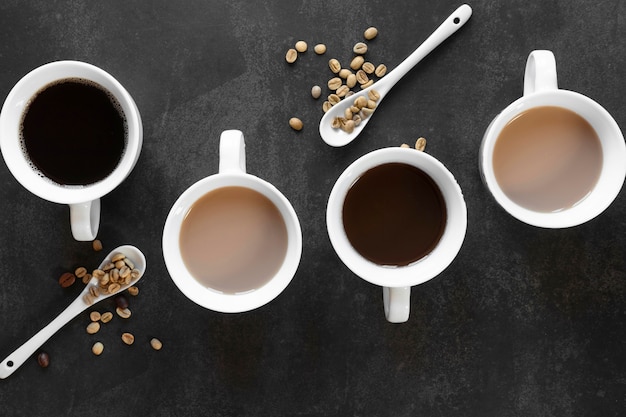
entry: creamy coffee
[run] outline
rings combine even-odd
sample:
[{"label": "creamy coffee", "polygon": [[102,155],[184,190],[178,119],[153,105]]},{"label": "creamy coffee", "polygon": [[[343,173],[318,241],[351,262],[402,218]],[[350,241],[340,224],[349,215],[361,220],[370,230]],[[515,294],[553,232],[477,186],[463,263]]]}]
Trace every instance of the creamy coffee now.
[{"label": "creamy coffee", "polygon": [[603,158],[601,145],[598,135],[591,125],[582,117],[574,112],[564,108],[553,106],[541,106],[524,111],[507,123],[498,136],[493,150],[493,168],[495,177],[501,189],[512,201],[530,210],[541,212],[553,212],[570,208],[583,199],[594,187],[598,179],[602,168]]},{"label": "creamy coffee", "polygon": [[286,256],[288,239],[285,222],[278,208],[263,194],[248,188],[236,186],[229,186],[210,191],[193,204],[184,218],[179,235],[180,252],[185,265],[193,277],[204,286],[220,292],[232,294],[248,292],[259,288],[268,282],[280,268]]}]

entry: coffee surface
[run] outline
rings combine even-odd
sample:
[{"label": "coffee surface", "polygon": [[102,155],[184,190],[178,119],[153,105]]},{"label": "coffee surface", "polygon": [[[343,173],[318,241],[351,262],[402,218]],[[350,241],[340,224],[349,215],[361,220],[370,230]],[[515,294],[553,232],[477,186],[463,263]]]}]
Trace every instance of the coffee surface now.
[{"label": "coffee surface", "polygon": [[193,204],[184,218],[179,237],[180,251],[185,265],[194,278],[204,286],[220,292],[232,294],[251,291],[259,288],[268,282],[280,268],[286,256],[288,240],[287,229],[283,218],[277,207],[263,194],[245,187],[229,186],[212,191],[206,194]]},{"label": "coffee surface", "polygon": [[37,93],[27,106],[22,120],[21,129],[22,143],[29,160],[44,176],[57,183],[64,185],[85,185],[97,182],[105,178],[116,168],[124,152],[126,139],[126,123],[119,105],[111,95],[97,84],[84,80],[71,78],[59,81],[45,87]]},{"label": "coffee surface", "polygon": [[387,163],[368,170],[350,187],[345,199],[343,209],[343,224],[348,239],[357,252],[367,259],[380,265],[401,266],[407,265],[428,255],[436,246],[442,237],[446,224],[447,212],[444,198],[439,188],[431,178],[421,170],[411,165],[400,163]]},{"label": "coffee surface", "polygon": [[524,111],[506,125],[498,136],[493,153],[493,166],[496,179],[503,192],[512,200],[523,207],[540,212],[552,212],[570,208],[583,199],[593,188],[598,180],[602,167],[602,148],[597,134],[591,125],[581,116],[567,109],[554,106],[541,106]]}]

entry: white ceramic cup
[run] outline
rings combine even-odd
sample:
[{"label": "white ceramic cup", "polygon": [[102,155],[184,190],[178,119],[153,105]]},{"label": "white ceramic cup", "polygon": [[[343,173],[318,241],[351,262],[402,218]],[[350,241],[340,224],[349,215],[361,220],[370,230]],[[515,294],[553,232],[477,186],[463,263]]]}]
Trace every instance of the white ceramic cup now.
[{"label": "white ceramic cup", "polygon": [[[344,264],[359,277],[373,284],[383,286],[383,300],[385,316],[389,322],[398,323],[407,321],[409,316],[411,287],[425,282],[440,274],[454,259],[462,246],[467,226],[467,212],[465,202],[460,188],[454,177],[441,162],[426,153],[404,148],[395,147],[376,150],[365,155],[355,161],[340,175],[329,196],[326,216],[328,233],[332,246]],[[395,267],[378,265],[359,254],[350,243],[344,229],[342,212],[345,198],[352,185],[367,171],[377,166],[388,163],[403,163],[417,167],[430,176],[440,189],[445,201],[447,213],[447,221],[442,237],[432,252],[423,258],[409,265]]]},{"label": "white ceramic cup", "polygon": [[[235,130],[223,131],[220,139],[219,158],[219,173],[207,177],[198,181],[181,194],[169,212],[164,228],[162,244],[165,262],[171,278],[184,295],[197,304],[211,310],[226,313],[235,313],[249,311],[265,305],[275,298],[288,286],[296,272],[300,261],[302,249],[302,235],[299,220],[291,204],[281,192],[271,184],[246,172],[245,144],[242,132]],[[194,278],[185,265],[180,251],[179,240],[182,223],[192,205],[206,194],[217,189],[232,186],[246,187],[265,195],[278,209],[287,227],[287,252],[283,262],[276,274],[262,287],[244,293],[230,294],[217,291],[204,286]]]},{"label": "white ceramic cup", "polygon": [[[623,136],[618,125],[609,113],[596,102],[581,94],[558,88],[555,58],[551,51],[543,50],[531,51],[527,61],[524,79],[524,95],[504,109],[491,123],[484,134],[479,155],[479,167],[483,181],[497,202],[514,217],[530,225],[547,228],[564,228],[578,225],[588,221],[602,213],[614,200],[622,188],[626,174],[626,149]],[[565,108],[576,113],[589,122],[598,135],[601,145],[603,158],[600,176],[595,186],[589,194],[574,206],[556,212],[537,212],[521,206],[509,198],[499,186],[494,174],[493,163],[493,153],[496,142],[503,128],[520,113],[539,106],[555,106]]]},{"label": "white ceramic cup", "polygon": [[[59,61],[46,64],[33,70],[21,78],[8,94],[0,114],[0,148],[6,164],[18,182],[35,195],[52,202],[69,205],[71,230],[74,238],[79,241],[89,241],[95,239],[99,228],[100,216],[100,199],[119,185],[129,174],[135,165],[141,150],[143,138],[143,132],[140,114],[132,97],[114,77],[98,67],[80,61]],[[119,103],[123,111],[127,126],[126,145],[120,161],[112,173],[102,180],[92,184],[77,186],[61,185],[47,178],[32,166],[21,144],[21,124],[24,112],[32,98],[44,87],[56,81],[69,78],[78,78],[92,81],[111,93]]]}]

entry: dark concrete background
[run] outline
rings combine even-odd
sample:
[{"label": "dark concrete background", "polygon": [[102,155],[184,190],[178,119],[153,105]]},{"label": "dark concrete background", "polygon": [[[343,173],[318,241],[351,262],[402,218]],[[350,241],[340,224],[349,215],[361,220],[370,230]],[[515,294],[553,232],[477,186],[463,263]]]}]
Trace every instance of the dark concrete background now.
[{"label": "dark concrete background", "polygon": [[[86,335],[87,312],[71,322],[44,345],[52,364],[42,370],[33,358],[0,384],[0,416],[195,416],[620,416],[626,408],[626,204],[624,191],[603,215],[579,227],[563,230],[544,230],[521,224],[497,206],[481,183],[477,167],[478,148],[485,128],[498,111],[522,94],[523,69],[530,50],[547,48],[555,52],[560,87],[584,93],[604,105],[622,127],[626,125],[623,101],[626,90],[626,3],[617,1],[544,0],[474,1],[471,21],[421,63],[395,87],[358,141],[344,148],[332,149],[321,141],[317,129],[321,104],[308,96],[312,84],[324,85],[331,75],[325,63],[333,56],[348,61],[351,48],[369,25],[379,27],[379,37],[370,43],[369,58],[393,68],[419,45],[460,3],[449,1],[414,2],[409,0],[352,2],[290,1],[29,1],[3,0],[0,4],[0,95],[4,98],[15,83],[29,70],[55,59],[78,59],[97,65],[114,75],[133,95],[143,116],[144,148],[135,170],[121,186],[104,198],[100,237],[107,251],[126,242],[140,247],[148,258],[148,272],[131,304],[133,315],[126,323],[117,317],[95,336]],[[413,289],[410,321],[399,325],[385,322],[380,288],[360,280],[339,262],[327,238],[324,210],[331,187],[342,170],[357,157],[378,148],[412,142],[420,136],[428,138],[427,151],[452,170],[464,192],[468,208],[468,235],[456,261],[438,277]],[[216,172],[219,135],[225,128],[243,130],[247,144],[248,171],[275,184],[291,201],[302,222],[304,244],[301,265],[290,286],[273,303],[251,312],[230,316],[206,310],[185,299],[168,276],[161,252],[162,227],[170,207],[183,190],[199,179]],[[1,163],[0,174],[0,358],[5,357],[63,309],[81,289],[79,284],[65,291],[56,283],[61,272],[82,265],[94,268],[102,256],[70,236],[67,207],[43,201],[23,189]],[[321,58],[309,51],[292,67],[284,62],[285,51],[300,39],[328,44],[328,53]],[[296,134],[286,123],[294,114],[305,122],[304,130]],[[122,331],[133,331],[137,342],[129,348],[118,339]],[[104,355],[95,358],[89,349],[96,338],[105,344]],[[147,343],[154,335],[164,342],[163,350],[155,353]],[[104,302],[98,310],[111,309],[112,303]]]}]

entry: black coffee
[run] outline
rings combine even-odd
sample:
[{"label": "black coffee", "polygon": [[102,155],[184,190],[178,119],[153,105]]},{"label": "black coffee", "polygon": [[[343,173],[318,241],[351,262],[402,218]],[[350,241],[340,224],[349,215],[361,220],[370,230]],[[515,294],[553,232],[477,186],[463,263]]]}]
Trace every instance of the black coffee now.
[{"label": "black coffee", "polygon": [[423,258],[433,250],[443,235],[447,218],[445,201],[439,188],[429,176],[421,170],[408,164],[396,163],[387,163],[368,170],[351,186],[344,201],[343,212],[343,225],[348,238],[353,247],[365,258],[379,265],[404,266]]},{"label": "black coffee", "polygon": [[85,185],[97,182],[105,178],[116,168],[124,152],[126,137],[126,123],[120,106],[112,95],[95,83],[75,78],[69,78],[50,84],[38,92],[27,106],[21,124],[22,143],[29,160],[44,176],[57,183],[65,185]]}]

